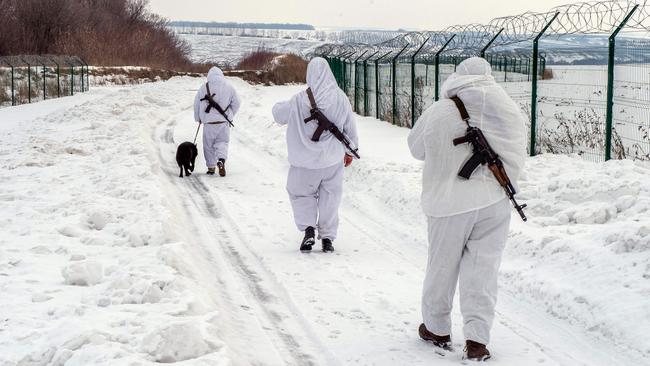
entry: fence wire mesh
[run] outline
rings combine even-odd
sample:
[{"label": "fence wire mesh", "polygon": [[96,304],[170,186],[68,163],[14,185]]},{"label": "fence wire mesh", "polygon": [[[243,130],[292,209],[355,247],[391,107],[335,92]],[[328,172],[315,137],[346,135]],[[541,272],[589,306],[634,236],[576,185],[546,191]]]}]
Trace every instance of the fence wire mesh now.
[{"label": "fence wire mesh", "polygon": [[[402,33],[391,39],[378,38],[373,44],[371,34],[363,39],[368,43],[330,44],[318,48],[314,54],[326,57],[358,114],[372,116],[399,126],[411,127],[428,107],[442,96],[442,86],[460,62],[469,57],[482,56],[491,64],[493,77],[521,107],[529,119],[529,151],[531,155],[542,153],[571,153],[596,161],[627,158],[650,160],[650,1],[613,0],[578,3],[556,7],[547,12],[523,14],[497,18],[485,25],[477,24],[459,25],[436,31]],[[340,72],[343,61],[345,70]]]},{"label": "fence wire mesh", "polygon": [[12,106],[34,102],[71,95],[75,93],[87,91],[89,87],[89,78],[88,65],[81,59],[77,57],[52,55],[47,56],[24,55],[26,56],[8,56],[0,57],[0,107]]},{"label": "fence wire mesh", "polygon": [[626,158],[650,160],[650,64],[643,62],[644,56],[650,53],[650,40],[635,40],[617,48],[615,57],[617,62],[614,73],[613,98],[613,124],[612,128],[613,148],[612,158]]}]

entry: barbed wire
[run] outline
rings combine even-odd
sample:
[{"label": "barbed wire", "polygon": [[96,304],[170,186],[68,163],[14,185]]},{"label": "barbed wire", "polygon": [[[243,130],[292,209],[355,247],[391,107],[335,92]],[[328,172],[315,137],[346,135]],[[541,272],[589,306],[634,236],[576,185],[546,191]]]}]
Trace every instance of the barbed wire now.
[{"label": "barbed wire", "polygon": [[[388,40],[379,40],[377,35],[365,34],[354,42],[339,44],[326,44],[316,48],[314,54],[323,55],[342,50],[344,46],[347,53],[358,54],[366,50],[379,48],[395,54],[405,48],[403,56],[408,57],[419,51],[418,56],[429,56],[435,53],[453,37],[445,52],[463,54],[476,54],[492,40],[495,48],[530,41],[549,23],[551,24],[545,33],[546,37],[558,37],[575,34],[610,34],[619,26],[630,13],[635,10],[625,27],[626,31],[650,31],[650,5],[647,0],[638,1],[630,0],[609,0],[574,3],[555,7],[548,11],[539,13],[527,12],[518,15],[495,18],[487,24],[471,24],[450,26],[440,31],[429,31],[401,33]],[[371,42],[358,42],[364,39]]]},{"label": "barbed wire", "polygon": [[0,67],[19,67],[31,65],[32,66],[71,66],[75,67],[80,66],[87,66],[87,63],[77,56],[59,55],[15,55],[13,56],[0,56]]}]

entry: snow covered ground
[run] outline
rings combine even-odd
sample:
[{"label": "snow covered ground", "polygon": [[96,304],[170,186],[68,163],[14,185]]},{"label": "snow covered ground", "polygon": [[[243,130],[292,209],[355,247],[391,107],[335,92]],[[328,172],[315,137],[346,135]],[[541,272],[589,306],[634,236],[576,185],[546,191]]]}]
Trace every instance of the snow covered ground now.
[{"label": "snow covered ground", "polygon": [[[0,231],[0,365],[143,365],[176,362],[180,365],[455,365],[461,362],[462,338],[460,314],[454,311],[454,354],[441,357],[417,337],[421,283],[426,262],[425,220],[418,207],[421,165],[409,156],[405,141],[408,130],[359,116],[362,159],[347,169],[341,228],[335,254],[300,254],[296,248],[301,235],[295,230],[284,185],[287,169],[284,129],[271,123],[270,105],[300,90],[301,86],[253,87],[238,79],[231,79],[245,101],[233,132],[228,177],[207,177],[201,167],[192,177],[180,179],[174,158],[175,146],[194,137],[191,104],[200,79],[176,78],[164,82],[127,87],[94,88],[78,96],[0,110]],[[529,204],[529,223],[521,223],[515,214],[502,269],[499,301],[491,346],[493,365],[650,365],[650,343],[646,333],[650,326],[650,164],[627,161],[589,163],[577,157],[544,155],[529,160],[519,199]]]},{"label": "snow covered ground", "polygon": [[186,34],[179,34],[180,37],[189,43],[192,49],[190,56],[193,62],[206,63],[215,63],[227,65],[234,67],[242,58],[251,53],[261,49],[282,53],[292,53],[297,55],[304,56],[314,51],[315,48],[325,43],[317,40],[297,39],[269,38],[253,37],[227,36]]}]

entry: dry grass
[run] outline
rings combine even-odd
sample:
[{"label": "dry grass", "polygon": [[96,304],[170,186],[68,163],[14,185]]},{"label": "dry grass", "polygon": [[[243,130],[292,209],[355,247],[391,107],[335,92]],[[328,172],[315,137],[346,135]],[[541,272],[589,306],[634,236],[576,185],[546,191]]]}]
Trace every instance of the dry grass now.
[{"label": "dry grass", "polygon": [[54,79],[50,79],[46,81],[46,91],[47,97],[48,99],[55,98],[59,96],[58,93],[59,91],[57,82],[55,78]]},{"label": "dry grass", "polygon": [[550,80],[554,78],[554,76],[553,69],[551,68],[546,67],[543,72],[542,76],[542,80]]},{"label": "dry grass", "polygon": [[198,77],[203,76],[203,73],[194,73],[165,70],[145,68],[137,69],[128,69],[117,67],[103,67],[101,68],[95,68],[90,70],[89,74],[93,77],[98,77],[120,75],[128,79],[136,81],[138,80],[148,82],[167,80],[176,76],[187,76]]},{"label": "dry grass", "polygon": [[274,83],[280,85],[292,83],[305,83],[306,72],[308,63],[302,58],[293,54],[285,54],[279,59],[277,64],[271,71]]},{"label": "dry grass", "polygon": [[253,70],[257,71],[262,70],[266,70],[269,66],[273,59],[281,55],[281,54],[267,50],[263,48],[259,48],[259,49],[246,55],[236,66],[236,69],[239,70],[248,71]]},{"label": "dry grass", "polygon": [[0,105],[11,102],[11,95],[6,91],[4,87],[3,87],[1,88],[0,89]]},{"label": "dry grass", "polygon": [[249,82],[257,84],[274,85],[282,85],[294,83],[305,83],[305,78],[308,62],[301,57],[293,54],[280,54],[263,49],[260,49],[248,55],[239,62],[234,71],[226,72],[227,75],[240,77]]}]

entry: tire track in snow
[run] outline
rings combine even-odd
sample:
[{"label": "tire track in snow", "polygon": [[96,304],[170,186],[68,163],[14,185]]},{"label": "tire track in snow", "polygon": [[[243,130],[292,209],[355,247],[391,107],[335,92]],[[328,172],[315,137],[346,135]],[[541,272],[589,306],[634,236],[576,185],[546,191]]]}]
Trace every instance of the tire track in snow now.
[{"label": "tire track in snow", "polygon": [[[246,287],[250,295],[245,298],[254,300],[255,314],[261,320],[263,331],[272,336],[271,342],[278,348],[278,352],[284,359],[287,365],[321,365],[323,360],[329,365],[336,365],[340,364],[314,335],[298,310],[271,272],[265,269],[259,260],[245,244],[246,240],[234,219],[226,214],[222,204],[210,190],[201,177],[192,176],[180,181],[176,180],[171,168],[163,167],[169,174],[173,185],[180,190],[186,191],[185,196],[190,197],[194,208],[205,214],[204,225],[215,237],[223,255],[227,258],[233,272],[235,272]],[[161,143],[159,158],[162,165],[166,159],[162,151],[164,145],[174,144],[173,131],[177,118],[172,118],[159,135],[158,139]],[[205,253],[209,256],[214,247],[201,243]],[[293,333],[297,331],[305,336],[299,339],[290,332],[287,327],[300,328],[304,329],[292,329]],[[286,320],[299,316],[297,324],[285,324]],[[258,270],[253,269],[249,262],[253,261]],[[183,111],[178,115],[186,115],[188,111]],[[286,296],[276,296],[272,293],[279,293]],[[317,353],[319,357],[312,355]],[[305,340],[309,345],[305,345]]]},{"label": "tire track in snow", "polygon": [[[183,190],[195,200],[190,207],[199,209],[209,217],[203,222],[203,226],[211,226],[219,246],[218,252],[223,253],[238,276],[245,283],[255,305],[254,313],[265,327],[265,332],[271,337],[289,364],[338,364],[334,357],[328,355],[328,362],[319,363],[315,357],[307,359],[297,356],[286,355],[299,346],[305,356],[310,357],[307,346],[298,342],[310,338],[311,345],[323,352],[326,348],[319,345],[322,341],[313,336],[300,338],[303,334],[313,335],[312,328],[327,328],[318,324],[306,324],[304,317],[308,312],[296,308],[286,290],[275,278],[274,273],[253,250],[246,229],[242,230],[247,221],[239,221],[225,211],[225,207],[231,208],[233,214],[245,212],[251,208],[232,204],[238,202],[228,200],[243,198],[236,195],[216,195],[206,183],[211,179],[202,176],[189,178],[190,184],[183,184]],[[501,338],[500,344],[495,344],[493,363],[504,365],[519,365],[545,361],[549,364],[569,365],[580,364],[604,364],[604,362],[585,362],[594,357],[585,357],[591,351],[588,344],[568,342],[581,348],[572,351],[569,345],[563,345],[553,339],[545,339],[548,335],[562,339],[569,339],[570,327],[537,333],[547,318],[541,313],[529,326],[527,317],[519,302],[501,309],[508,317],[499,312],[496,319],[499,325],[493,332]],[[381,248],[383,258],[392,257],[410,268],[417,267],[418,257],[426,254],[425,246],[403,247],[396,245],[404,240],[388,229],[389,216],[380,214],[366,215],[361,207],[351,207],[347,205],[341,215],[356,237],[367,239],[375,248]],[[424,344],[400,341],[400,354],[410,355],[413,362],[407,364],[458,364],[458,359],[437,359]],[[261,146],[266,153],[268,148],[257,143],[241,129],[241,136],[234,136],[239,146],[244,146],[251,159]],[[286,326],[302,323],[298,331],[288,331],[283,326],[287,315],[301,318]],[[246,161],[252,167],[258,167],[261,172],[271,160]],[[342,253],[347,265],[353,265],[356,256]],[[207,254],[215,250],[205,240],[202,245]],[[407,358],[399,356],[392,364],[405,364]],[[358,359],[348,358],[345,363],[359,363]],[[381,364],[390,364],[388,359],[374,360]],[[363,222],[357,223],[353,219],[360,216],[365,218]],[[329,320],[345,322],[350,320],[338,319],[330,316]],[[172,183],[181,189],[178,179],[173,179]],[[389,352],[377,350],[384,356],[390,357]],[[308,262],[321,263],[314,256]],[[314,312],[324,316],[326,309]],[[350,291],[353,287],[345,286],[342,290]],[[271,174],[261,178],[278,178]],[[159,140],[165,140],[168,135],[163,134]],[[169,128],[173,128],[176,120],[171,122]],[[373,335],[382,335],[373,332],[369,338],[374,339]],[[319,267],[327,272],[330,268]],[[354,292],[344,293],[354,296]],[[331,268],[333,273],[338,269]],[[512,344],[506,346],[509,340]]]}]

